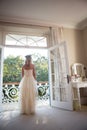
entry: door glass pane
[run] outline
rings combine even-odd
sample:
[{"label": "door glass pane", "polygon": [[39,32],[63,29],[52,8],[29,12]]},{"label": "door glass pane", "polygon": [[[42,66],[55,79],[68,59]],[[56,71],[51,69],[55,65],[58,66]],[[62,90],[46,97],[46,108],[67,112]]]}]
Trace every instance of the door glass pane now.
[{"label": "door glass pane", "polygon": [[[51,56],[50,54],[51,62],[51,72],[52,86],[52,96],[53,100],[59,100],[58,89],[59,81],[58,83],[59,79],[58,70],[57,72],[58,68],[58,59],[56,55],[57,55],[57,53],[56,49],[55,49],[51,51]],[[54,52],[55,52],[55,53],[54,54]]]},{"label": "door glass pane", "polygon": [[54,49],[50,51],[51,65],[51,71],[52,87],[52,96],[53,100],[63,102],[67,102],[68,100],[68,93],[67,78],[67,69],[66,60],[66,56],[64,46],[60,46],[60,47]]}]

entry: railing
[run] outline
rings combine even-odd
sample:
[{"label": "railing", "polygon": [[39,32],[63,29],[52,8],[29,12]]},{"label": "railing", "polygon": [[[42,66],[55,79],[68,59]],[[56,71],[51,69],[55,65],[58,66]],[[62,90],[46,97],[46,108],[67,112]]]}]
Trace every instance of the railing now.
[{"label": "railing", "polygon": [[[2,103],[18,102],[19,94],[19,83],[15,83],[17,82],[13,83],[15,82],[11,83],[5,83],[3,84],[2,93],[3,94],[2,97]],[[45,100],[45,101],[49,99],[49,86],[48,82],[38,82],[37,85],[37,91],[38,93],[37,100]]]}]

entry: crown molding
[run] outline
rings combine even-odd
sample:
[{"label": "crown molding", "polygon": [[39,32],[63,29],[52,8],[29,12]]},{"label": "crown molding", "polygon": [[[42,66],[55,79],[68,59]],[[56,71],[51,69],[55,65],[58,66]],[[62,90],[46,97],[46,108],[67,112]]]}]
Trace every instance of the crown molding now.
[{"label": "crown molding", "polygon": [[27,26],[31,25],[32,26],[47,27],[61,27],[75,29],[82,30],[87,27],[87,18],[84,23],[83,21],[77,25],[73,24],[58,23],[56,21],[55,23],[50,21],[44,21],[46,20],[42,21],[43,20],[30,19],[16,18],[10,17],[0,16],[0,24],[6,24],[6,23],[10,25],[10,24],[23,25]]}]

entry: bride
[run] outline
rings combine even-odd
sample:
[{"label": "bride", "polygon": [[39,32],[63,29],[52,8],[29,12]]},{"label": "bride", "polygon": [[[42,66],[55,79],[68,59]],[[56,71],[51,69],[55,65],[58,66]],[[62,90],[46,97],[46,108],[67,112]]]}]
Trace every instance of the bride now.
[{"label": "bride", "polygon": [[34,114],[35,112],[35,107],[36,89],[37,82],[36,81],[36,76],[34,64],[32,64],[31,59],[31,55],[27,55],[26,57],[25,55],[26,59],[24,66],[23,64],[22,71],[22,78],[19,86],[20,88],[20,98],[21,112],[23,114]]}]

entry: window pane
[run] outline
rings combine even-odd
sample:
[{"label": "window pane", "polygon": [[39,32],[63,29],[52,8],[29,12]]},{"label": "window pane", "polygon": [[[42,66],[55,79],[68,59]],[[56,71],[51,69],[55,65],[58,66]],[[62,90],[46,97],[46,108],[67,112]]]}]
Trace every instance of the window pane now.
[{"label": "window pane", "polygon": [[15,45],[18,46],[16,45],[21,46],[26,46],[39,47],[47,47],[46,37],[30,36],[22,35],[8,34],[7,36],[6,34],[6,39],[5,44],[8,45]]}]

